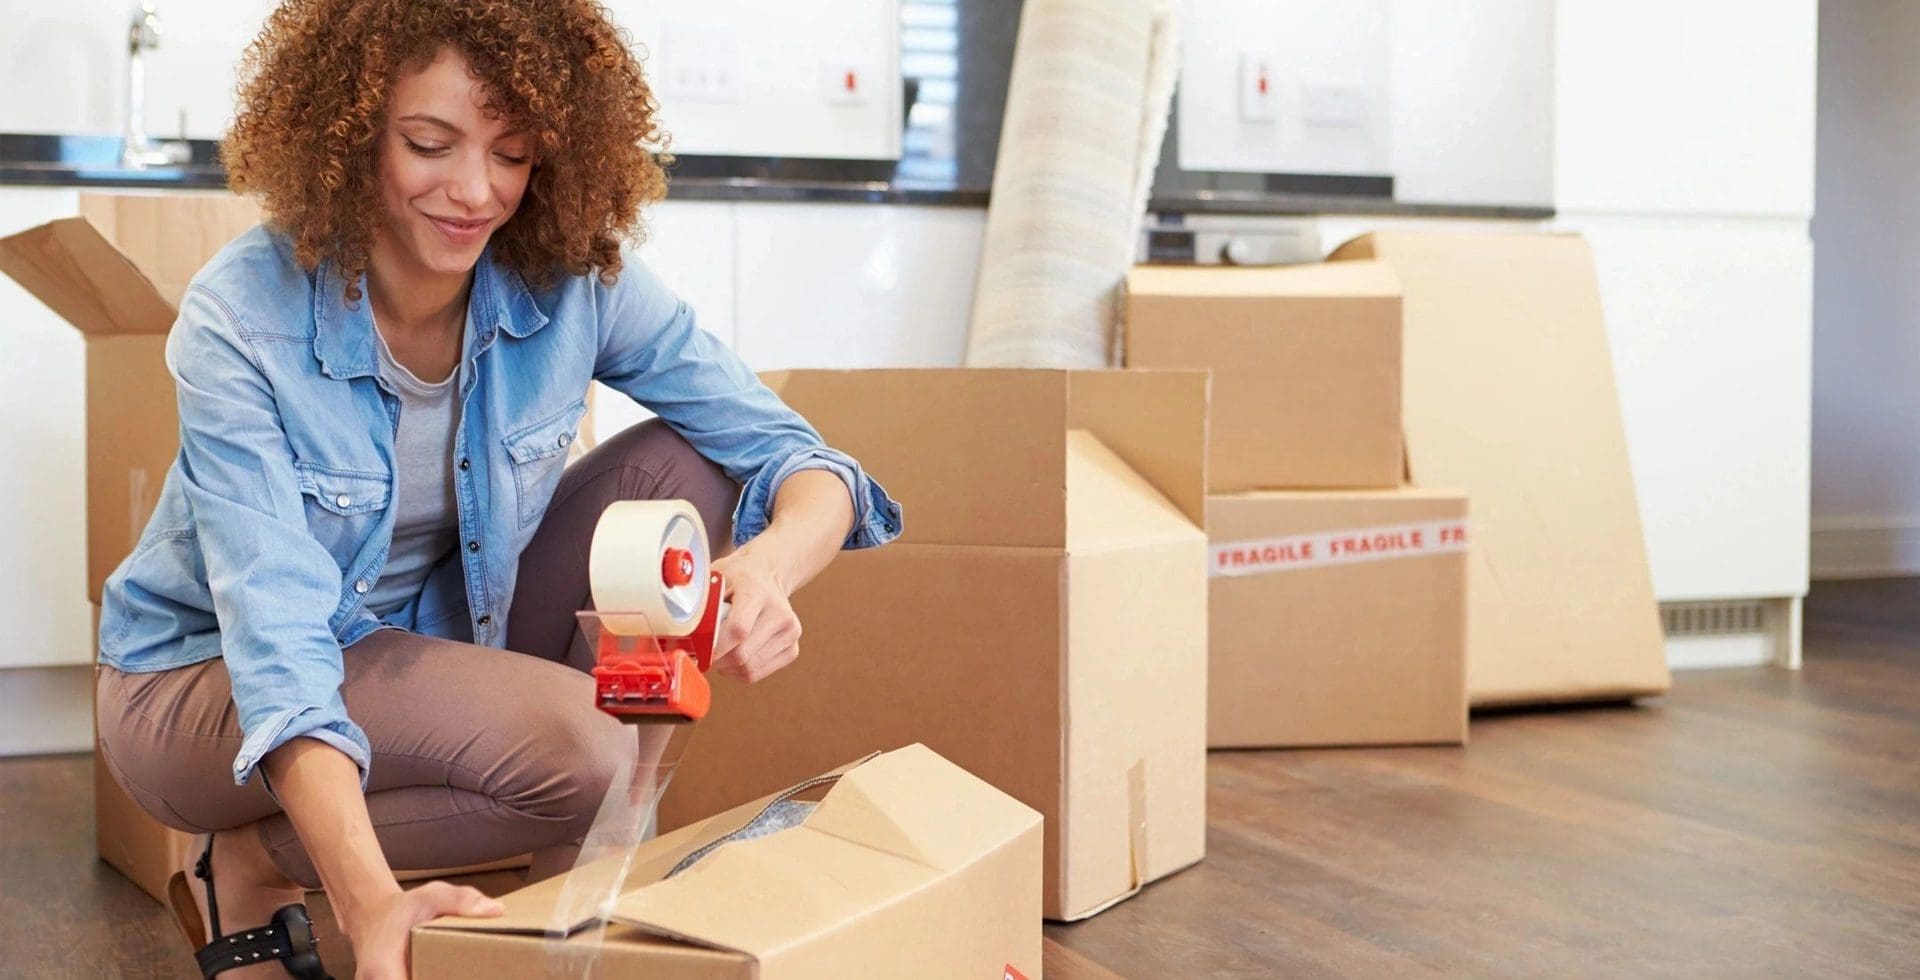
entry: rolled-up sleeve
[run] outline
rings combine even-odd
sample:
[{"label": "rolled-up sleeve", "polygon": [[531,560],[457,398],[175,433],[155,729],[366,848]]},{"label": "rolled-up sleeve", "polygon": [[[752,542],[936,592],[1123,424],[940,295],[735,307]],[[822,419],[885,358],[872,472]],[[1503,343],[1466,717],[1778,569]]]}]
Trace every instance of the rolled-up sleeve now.
[{"label": "rolled-up sleeve", "polygon": [[901,507],[851,457],[826,445],[819,432],[775,395],[732,351],[699,326],[693,310],[676,296],[636,258],[628,254],[620,278],[612,287],[601,287],[599,352],[594,376],[655,413],[744,487],[734,518],[734,542],[739,545],[767,529],[779,488],[792,473],[819,468],[834,473],[846,486],[853,502],[855,522],[842,547],[852,549],[878,546],[898,538],[902,527]]},{"label": "rolled-up sleeve", "polygon": [[329,552],[309,531],[292,453],[270,387],[248,342],[224,306],[201,286],[189,290],[167,345],[167,364],[175,380],[181,429],[180,477],[193,518],[243,739],[232,766],[235,783],[246,784],[265,755],[294,738],[308,736],[333,746],[355,760],[365,786],[371,752],[364,732],[349,718],[339,689],[343,676],[342,652],[328,623],[342,591],[342,573]]}]

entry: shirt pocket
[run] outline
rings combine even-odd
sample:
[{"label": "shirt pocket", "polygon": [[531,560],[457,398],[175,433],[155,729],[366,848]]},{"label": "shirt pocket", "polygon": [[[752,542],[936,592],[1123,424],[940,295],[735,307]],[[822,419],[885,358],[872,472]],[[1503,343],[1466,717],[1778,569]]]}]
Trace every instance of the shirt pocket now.
[{"label": "shirt pocket", "polygon": [[537,522],[544,514],[557,486],[567,458],[567,452],[575,437],[580,421],[588,409],[583,397],[562,410],[515,431],[503,440],[516,488],[519,527],[524,528]]},{"label": "shirt pocket", "polygon": [[344,571],[354,565],[389,507],[392,493],[392,481],[389,475],[373,471],[335,467],[311,461],[297,461],[295,466],[305,506],[309,531],[333,556],[338,566]]}]

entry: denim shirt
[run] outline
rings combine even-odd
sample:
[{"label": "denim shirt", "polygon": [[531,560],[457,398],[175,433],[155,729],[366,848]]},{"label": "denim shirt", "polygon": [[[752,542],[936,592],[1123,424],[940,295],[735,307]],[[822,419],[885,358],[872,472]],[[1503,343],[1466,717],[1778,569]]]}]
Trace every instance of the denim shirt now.
[{"label": "denim shirt", "polygon": [[182,443],[140,542],[105,584],[100,632],[101,662],[127,673],[162,671],[225,656],[244,739],[232,766],[236,783],[246,783],[264,755],[296,736],[319,738],[355,759],[364,784],[371,757],[366,735],[348,716],[340,691],[344,648],[385,625],[492,647],[503,647],[520,555],[537,528],[561,475],[591,380],[599,380],[649,408],[744,487],[734,518],[736,544],[765,530],[781,482],[802,469],[827,468],[848,484],[856,519],[845,548],[875,547],[900,535],[901,508],[846,455],[832,449],[724,346],[696,325],[694,313],[631,255],[611,287],[594,275],[567,277],[539,292],[483,253],[470,288],[454,469],[460,544],[430,575],[418,596],[383,624],[363,605],[388,556],[393,534],[394,443],[400,401],[377,382],[376,336],[368,302],[345,303],[343,279],[327,262],[311,273],[300,268],[285,237],[259,226],[228,245],[193,278],[165,347],[178,398]]}]

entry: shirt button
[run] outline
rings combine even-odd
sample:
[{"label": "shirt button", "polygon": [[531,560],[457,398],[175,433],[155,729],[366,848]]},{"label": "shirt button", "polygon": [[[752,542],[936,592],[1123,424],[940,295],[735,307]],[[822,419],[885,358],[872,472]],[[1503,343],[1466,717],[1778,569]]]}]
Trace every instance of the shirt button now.
[{"label": "shirt button", "polygon": [[350,506],[351,502],[351,498],[345,494],[341,494],[336,497],[336,505],[343,508]]},{"label": "shirt button", "polygon": [[467,545],[468,552],[477,553],[480,549],[480,543],[476,540],[474,541],[469,541]]},{"label": "shirt button", "polygon": [[561,447],[565,447],[569,445],[572,440],[572,434],[568,433],[564,433],[558,437],[558,445]]},{"label": "shirt button", "polygon": [[470,469],[470,460],[466,457],[462,457],[459,461],[458,465],[461,470],[466,470]]},{"label": "shirt button", "polygon": [[491,619],[490,615],[483,615],[478,618],[477,623],[482,627],[490,626]]},{"label": "shirt button", "polygon": [[359,580],[354,583],[353,587],[355,592],[359,594],[364,594],[368,592],[370,587],[368,582],[364,580]]}]

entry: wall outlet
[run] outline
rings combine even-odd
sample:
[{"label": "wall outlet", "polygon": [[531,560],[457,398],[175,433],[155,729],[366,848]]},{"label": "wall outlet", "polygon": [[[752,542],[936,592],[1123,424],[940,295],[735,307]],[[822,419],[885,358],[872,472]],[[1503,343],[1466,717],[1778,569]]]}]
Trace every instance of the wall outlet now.
[{"label": "wall outlet", "polygon": [[739,38],[735,32],[721,25],[679,23],[664,25],[660,42],[661,74],[655,82],[663,99],[670,102],[734,103],[742,101],[743,63]]}]

